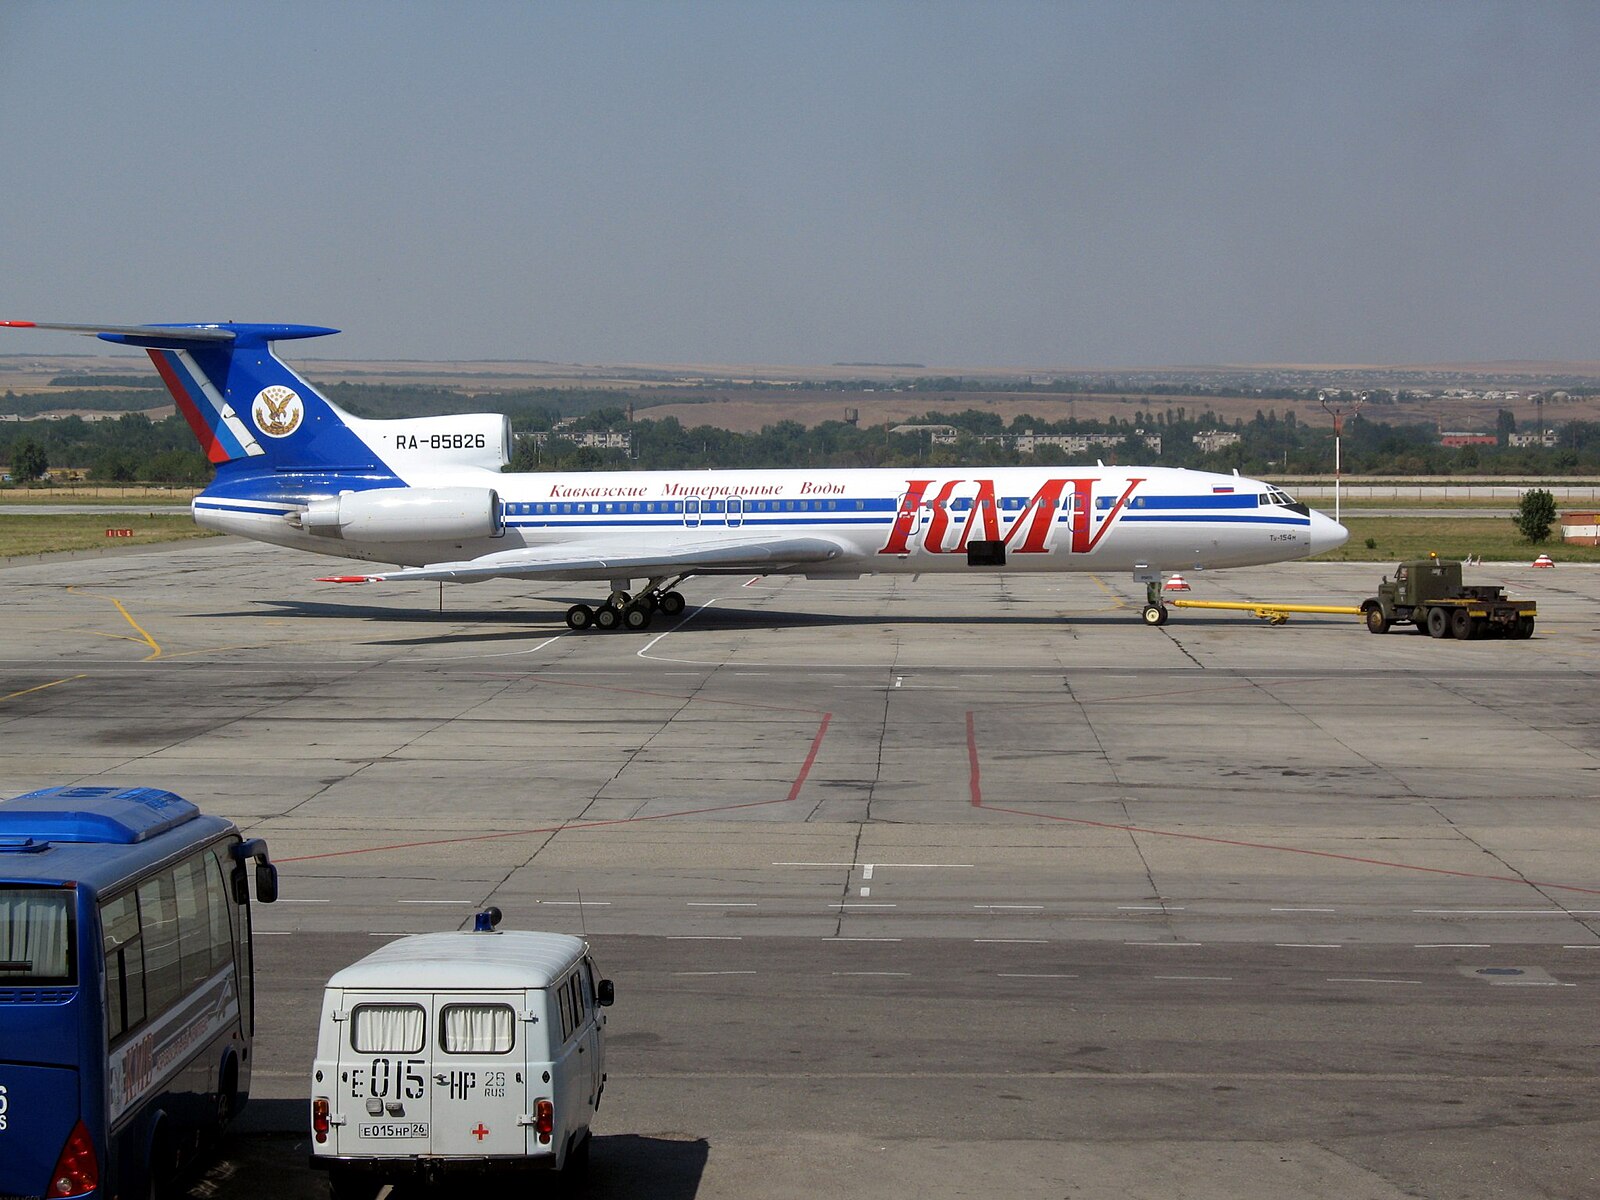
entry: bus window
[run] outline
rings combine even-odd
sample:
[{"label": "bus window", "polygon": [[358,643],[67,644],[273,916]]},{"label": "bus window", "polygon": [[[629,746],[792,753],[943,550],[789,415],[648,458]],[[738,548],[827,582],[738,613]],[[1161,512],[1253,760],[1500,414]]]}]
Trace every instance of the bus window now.
[{"label": "bus window", "polygon": [[70,984],[75,982],[71,956],[73,895],[70,891],[52,888],[2,888],[0,892],[0,984],[13,985]]},{"label": "bus window", "polygon": [[364,1004],[356,1006],[351,1015],[351,1046],[358,1053],[416,1053],[421,1051],[424,1042],[426,1015],[422,1005],[395,1003],[391,1004]]},{"label": "bus window", "polygon": [[210,976],[210,936],[209,895],[206,883],[204,856],[195,856],[180,864],[174,872],[179,928],[181,975],[185,992],[196,987]]},{"label": "bus window", "polygon": [[176,904],[172,874],[162,873],[140,884],[137,889],[141,929],[144,940],[147,1008],[151,1015],[160,1013],[178,999],[182,992]]},{"label": "bus window", "polygon": [[209,915],[210,968],[213,973],[231,964],[233,953],[232,934],[229,915],[231,900],[221,865],[214,850],[206,853],[208,887],[210,894]]},{"label": "bus window", "polygon": [[139,935],[138,911],[134,892],[130,892],[102,904],[100,910],[106,979],[108,1040],[114,1040],[124,1032],[142,1024],[145,1014],[143,951]]}]

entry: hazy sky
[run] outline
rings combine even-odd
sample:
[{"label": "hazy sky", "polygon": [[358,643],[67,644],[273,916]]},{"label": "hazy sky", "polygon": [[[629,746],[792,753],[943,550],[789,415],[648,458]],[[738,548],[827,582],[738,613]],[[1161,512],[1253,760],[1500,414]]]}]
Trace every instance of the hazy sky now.
[{"label": "hazy sky", "polygon": [[[1432,3],[713,3],[91,3],[3,0],[0,24],[0,319],[129,322],[237,319],[329,324],[347,332],[295,351],[322,356],[815,364],[867,360],[974,366],[1102,367],[1259,361],[1404,363],[1447,359],[1600,358],[1600,5]],[[91,342],[1,331],[0,353],[74,353]]]}]

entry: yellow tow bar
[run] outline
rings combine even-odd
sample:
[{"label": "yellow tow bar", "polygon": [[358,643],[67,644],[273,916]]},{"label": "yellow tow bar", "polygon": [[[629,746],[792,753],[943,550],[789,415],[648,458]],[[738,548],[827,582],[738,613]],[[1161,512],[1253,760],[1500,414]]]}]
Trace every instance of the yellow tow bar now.
[{"label": "yellow tow bar", "polygon": [[1360,615],[1362,609],[1351,606],[1333,606],[1278,604],[1262,602],[1223,602],[1174,599],[1165,602],[1175,607],[1246,611],[1274,625],[1286,624],[1291,613],[1306,613],[1352,615]]}]

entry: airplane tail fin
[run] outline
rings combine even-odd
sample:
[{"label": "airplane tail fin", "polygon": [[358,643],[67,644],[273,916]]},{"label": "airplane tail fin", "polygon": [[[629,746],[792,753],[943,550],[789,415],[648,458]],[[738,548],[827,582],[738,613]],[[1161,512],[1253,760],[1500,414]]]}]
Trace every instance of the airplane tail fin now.
[{"label": "airplane tail fin", "polygon": [[0,326],[65,331],[97,336],[105,341],[144,348],[212,464],[244,463],[268,469],[330,470],[372,467],[374,454],[351,425],[356,422],[283,363],[271,351],[272,342],[332,335],[338,330],[316,326],[230,323],[126,326],[63,324],[5,321]]}]

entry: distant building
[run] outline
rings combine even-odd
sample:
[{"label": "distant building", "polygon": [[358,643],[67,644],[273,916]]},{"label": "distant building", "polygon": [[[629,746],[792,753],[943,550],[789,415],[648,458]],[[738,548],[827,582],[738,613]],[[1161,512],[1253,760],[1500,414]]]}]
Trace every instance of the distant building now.
[{"label": "distant building", "polygon": [[1535,447],[1554,448],[1559,442],[1555,431],[1547,429],[1542,433],[1527,432],[1521,433],[1513,432],[1508,435],[1508,445],[1516,448]]},{"label": "distant building", "polygon": [[1193,435],[1192,442],[1203,452],[1209,453],[1217,451],[1229,446],[1239,444],[1242,440],[1242,435],[1238,432],[1209,430],[1199,432]]},{"label": "distant building", "polygon": [[1460,431],[1440,433],[1439,445],[1446,447],[1460,447],[1481,445],[1494,446],[1498,444],[1497,434]]},{"label": "distant building", "polygon": [[632,454],[634,444],[632,430],[590,431],[575,431],[559,429],[548,432],[541,431],[523,435],[531,439],[538,445],[543,445],[553,438],[561,438],[581,447],[621,450]]},{"label": "distant building", "polygon": [[1600,512],[1592,510],[1577,512],[1569,512],[1561,514],[1562,542],[1571,544],[1592,546],[1600,545]]}]

